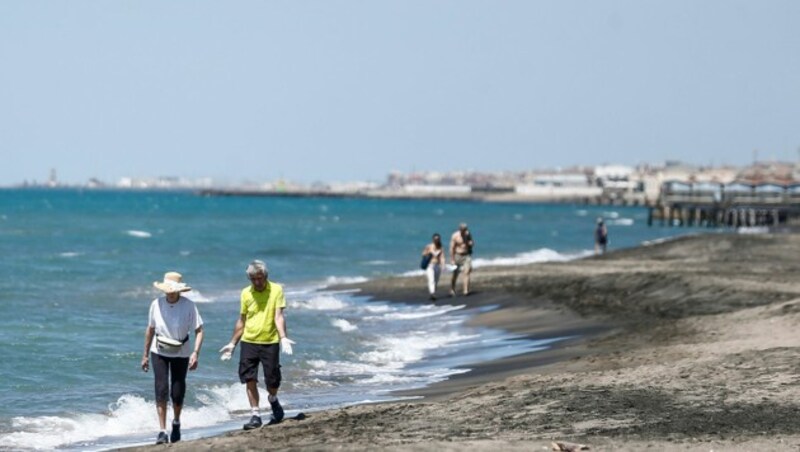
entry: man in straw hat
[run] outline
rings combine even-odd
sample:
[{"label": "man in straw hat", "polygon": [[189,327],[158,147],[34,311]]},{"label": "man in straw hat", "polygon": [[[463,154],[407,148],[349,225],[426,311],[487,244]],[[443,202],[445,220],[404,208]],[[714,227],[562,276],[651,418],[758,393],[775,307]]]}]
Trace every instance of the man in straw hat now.
[{"label": "man in straw hat", "polygon": [[282,379],[279,360],[279,351],[291,355],[294,342],[287,337],[285,318],[283,312],[286,306],[283,290],[281,286],[268,280],[268,270],[264,261],[254,260],[248,265],[246,272],[251,284],[242,290],[240,300],[240,314],[237,320],[232,337],[229,343],[220,349],[222,361],[230,360],[237,343],[241,340],[241,346],[239,366],[239,376],[241,383],[246,384],[246,390],[251,408],[251,420],[243,426],[245,430],[255,429],[262,426],[259,406],[258,377],[258,367],[260,363],[263,368],[268,397],[272,412],[272,423],[281,421],[284,416],[284,411],[277,397],[278,390]]},{"label": "man in straw hat", "polygon": [[[188,370],[196,370],[203,339],[203,322],[194,302],[180,294],[192,289],[182,281],[182,274],[175,272],[167,272],[161,282],[157,281],[152,284],[165,294],[153,300],[150,306],[148,325],[145,331],[144,351],[141,363],[142,370],[147,372],[151,363],[154,371],[156,405],[160,428],[155,444],[179,441],[181,436],[180,429],[180,417],[186,390],[186,376]],[[173,413],[172,429],[168,439],[166,432],[166,414],[168,397],[172,399]],[[189,346],[190,331],[195,331],[196,337],[194,347]]]}]

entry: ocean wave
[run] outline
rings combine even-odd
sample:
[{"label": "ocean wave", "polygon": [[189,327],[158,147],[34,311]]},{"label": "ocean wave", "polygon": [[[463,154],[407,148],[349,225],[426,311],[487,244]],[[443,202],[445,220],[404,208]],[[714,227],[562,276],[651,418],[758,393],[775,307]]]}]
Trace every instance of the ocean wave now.
[{"label": "ocean wave", "polygon": [[138,230],[129,230],[125,231],[127,235],[134,237],[141,238],[149,238],[153,236],[150,232]]},{"label": "ocean wave", "polygon": [[196,289],[192,289],[192,290],[184,293],[185,296],[191,300],[197,303],[210,303],[216,301],[215,299],[203,295],[200,291]]},{"label": "ocean wave", "polygon": [[769,227],[765,226],[757,226],[753,227],[740,227],[736,230],[738,234],[765,234],[769,232]]},{"label": "ocean wave", "polygon": [[331,276],[326,279],[326,285],[331,286],[331,285],[348,284],[353,284],[360,283],[368,281],[368,278],[362,276],[348,277],[341,277]]},{"label": "ocean wave", "polygon": [[343,332],[350,332],[358,329],[357,326],[344,319],[332,319],[331,323],[333,326],[339,329]]},{"label": "ocean wave", "polygon": [[374,346],[374,350],[360,354],[359,359],[364,362],[370,363],[384,368],[397,369],[403,368],[407,365],[422,360],[427,351],[435,350],[480,337],[479,335],[465,335],[453,332],[444,334],[436,334],[429,331],[406,334],[399,336],[381,338]]},{"label": "ocean wave", "polygon": [[[91,444],[102,438],[113,437],[128,437],[118,445],[130,444],[130,437],[134,435],[150,435],[157,425],[154,416],[154,403],[139,396],[127,394],[122,396],[115,402],[109,405],[108,414],[82,413],[63,416],[50,416],[16,417],[11,420],[14,432],[0,435],[0,449],[29,450],[50,450],[67,445],[80,443]],[[193,428],[207,427],[230,419],[229,411],[220,405],[215,406],[185,407],[182,414],[182,421]],[[239,385],[235,385],[239,391],[244,394]]]},{"label": "ocean wave", "polygon": [[608,225],[628,226],[632,226],[634,223],[634,219],[630,218],[617,218],[619,219],[614,219],[608,222],[610,224]]},{"label": "ocean wave", "polygon": [[84,253],[80,252],[63,252],[58,254],[61,257],[69,258],[76,257],[84,255]]},{"label": "ocean wave", "polygon": [[573,253],[560,253],[551,249],[545,248],[537,250],[518,254],[512,257],[502,257],[485,259],[479,258],[472,261],[473,267],[498,266],[511,266],[547,262],[563,262],[582,258],[591,255],[594,251],[589,250]]},{"label": "ocean wave", "polygon": [[413,311],[397,312],[399,311],[391,311],[379,316],[368,316],[364,317],[364,320],[411,320],[439,316],[457,310],[463,309],[465,305],[452,306],[450,305],[441,306],[429,305],[424,305],[414,309]]},{"label": "ocean wave", "polygon": [[334,296],[326,294],[313,297],[307,300],[300,300],[288,302],[291,308],[296,309],[321,310],[339,310],[344,308],[348,305],[344,301]]}]

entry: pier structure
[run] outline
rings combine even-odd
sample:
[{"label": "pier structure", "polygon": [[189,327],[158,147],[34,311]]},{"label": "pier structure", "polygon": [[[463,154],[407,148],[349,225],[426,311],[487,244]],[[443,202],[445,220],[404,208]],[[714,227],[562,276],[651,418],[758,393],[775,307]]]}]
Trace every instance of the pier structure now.
[{"label": "pier structure", "polygon": [[725,227],[743,227],[776,226],[800,220],[800,183],[790,184],[733,182],[728,184],[709,182],[694,183],[679,181],[668,181],[663,183],[658,201],[649,207],[648,225],[652,226],[657,223],[663,226]]}]

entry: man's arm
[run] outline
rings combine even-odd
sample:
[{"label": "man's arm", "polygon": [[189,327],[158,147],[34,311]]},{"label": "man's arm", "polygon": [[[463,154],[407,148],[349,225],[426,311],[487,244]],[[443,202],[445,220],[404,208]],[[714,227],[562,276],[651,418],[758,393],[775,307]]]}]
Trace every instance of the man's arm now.
[{"label": "man's arm", "polygon": [[287,337],[286,330],[286,322],[285,317],[283,312],[285,308],[277,308],[275,314],[275,319],[276,327],[278,331],[280,338],[283,339]]},{"label": "man's arm", "polygon": [[243,335],[243,331],[245,326],[246,318],[245,314],[241,314],[237,321],[235,325],[233,334],[229,343],[221,348],[219,351],[221,354],[220,359],[224,361],[230,360],[233,352],[236,346]]},{"label": "man's arm", "polygon": [[246,319],[246,315],[242,314],[237,320],[230,342],[232,344],[236,345],[242,337],[245,325]]}]

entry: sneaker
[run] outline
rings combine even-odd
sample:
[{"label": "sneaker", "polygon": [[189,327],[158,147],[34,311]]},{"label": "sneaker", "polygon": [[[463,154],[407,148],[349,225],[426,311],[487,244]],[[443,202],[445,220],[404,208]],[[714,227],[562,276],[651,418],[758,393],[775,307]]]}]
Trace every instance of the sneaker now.
[{"label": "sneaker", "polygon": [[274,402],[270,402],[272,413],[273,420],[276,422],[280,422],[284,417],[284,411],[277,398]]},{"label": "sneaker", "polygon": [[262,426],[262,421],[260,416],[253,415],[255,416],[252,416],[249,422],[243,426],[244,430],[249,430],[258,428]]},{"label": "sneaker", "polygon": [[173,420],[172,425],[172,429],[170,435],[170,442],[173,443],[180,441],[181,437],[180,426],[180,422],[177,422]]},{"label": "sneaker", "polygon": [[169,442],[166,432],[159,432],[156,443],[154,444],[165,444]]},{"label": "sneaker", "polygon": [[430,301],[435,301],[436,299],[435,295],[431,294],[429,298]]}]

